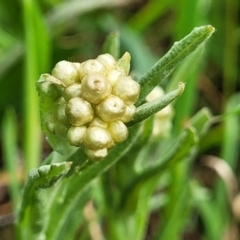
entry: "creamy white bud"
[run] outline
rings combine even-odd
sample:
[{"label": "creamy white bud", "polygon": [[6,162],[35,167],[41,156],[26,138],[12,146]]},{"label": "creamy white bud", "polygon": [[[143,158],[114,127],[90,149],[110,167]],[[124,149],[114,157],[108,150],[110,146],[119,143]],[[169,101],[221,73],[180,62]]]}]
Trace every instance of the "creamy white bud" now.
[{"label": "creamy white bud", "polygon": [[121,71],[114,69],[110,70],[107,72],[107,78],[109,82],[111,85],[112,86],[121,78],[125,77],[126,75]]},{"label": "creamy white bud", "polygon": [[97,74],[90,74],[92,75],[87,75],[82,79],[81,86],[81,94],[83,98],[92,103],[97,104],[105,98],[110,95],[112,88],[110,84],[104,76]]},{"label": "creamy white bud", "polygon": [[132,120],[136,112],[136,108],[135,105],[128,105],[127,104],[126,109],[123,116],[120,120],[124,122],[124,123],[128,122]]},{"label": "creamy white bud", "polygon": [[164,91],[163,90],[160,86],[156,86],[147,96],[146,99],[148,102],[152,101],[164,95]]},{"label": "creamy white bud", "polygon": [[102,54],[97,57],[97,60],[106,66],[107,70],[113,69],[116,65],[116,62],[113,56],[109,54],[105,53],[107,54]]},{"label": "creamy white bud", "polygon": [[103,149],[97,150],[85,149],[86,154],[91,160],[96,161],[102,160],[104,158],[108,155],[108,151],[107,148],[105,148]]},{"label": "creamy white bud", "polygon": [[63,94],[63,96],[65,99],[67,101],[74,97],[81,97],[81,84],[79,83],[75,83],[71,85],[64,89]]},{"label": "creamy white bud", "polygon": [[114,121],[116,122],[111,122],[109,125],[109,130],[113,139],[117,142],[122,142],[127,139],[128,135],[128,130],[125,124],[121,121]]},{"label": "creamy white bud", "polygon": [[75,126],[79,126],[92,121],[94,115],[93,110],[90,103],[81,98],[77,97],[74,97],[69,100],[66,106],[66,111],[65,109],[66,115],[70,123]]},{"label": "creamy white bud", "polygon": [[84,137],[84,146],[88,148],[93,150],[97,150],[105,148],[109,148],[112,144],[113,141],[111,135],[109,131],[103,128],[95,126],[91,126],[93,127],[88,127]]},{"label": "creamy white bud", "polygon": [[54,104],[54,105],[53,109],[55,117],[57,121],[63,124],[68,124],[69,122],[66,116],[65,111],[66,105],[67,103],[63,97],[59,98]]},{"label": "creamy white bud", "polygon": [[76,82],[79,81],[79,73],[77,68],[73,63],[66,61],[61,61],[57,63],[53,69],[51,74],[56,78],[62,81],[65,86],[67,86],[71,85]]},{"label": "creamy white bud", "polygon": [[74,146],[79,147],[82,145],[84,137],[87,127],[84,125],[76,127],[73,127],[75,126],[70,127],[67,133],[67,139],[70,145]]},{"label": "creamy white bud", "polygon": [[101,119],[97,117],[95,117],[91,123],[90,122],[89,126],[98,126],[103,128],[107,128],[108,126],[107,122],[106,122]]},{"label": "creamy white bud", "polygon": [[73,62],[73,63],[79,71],[81,64],[78,62]]},{"label": "creamy white bud", "polygon": [[137,100],[139,96],[140,90],[140,85],[130,77],[129,76],[127,77],[121,78],[117,81],[113,87],[112,93],[118,96],[128,105],[134,104]]},{"label": "creamy white bud", "polygon": [[156,119],[164,121],[169,120],[172,118],[173,114],[173,110],[171,105],[169,105],[167,106],[155,114]]},{"label": "creamy white bud", "polygon": [[103,64],[99,61],[95,59],[91,59],[82,63],[79,69],[80,76],[81,80],[85,75],[92,74],[99,74],[104,75],[106,71],[106,68],[104,64]]},{"label": "creamy white bud", "polygon": [[98,116],[103,120],[107,122],[111,122],[119,119],[123,117],[126,107],[123,100],[120,98],[114,95],[111,95],[105,99],[97,105],[96,110]]}]

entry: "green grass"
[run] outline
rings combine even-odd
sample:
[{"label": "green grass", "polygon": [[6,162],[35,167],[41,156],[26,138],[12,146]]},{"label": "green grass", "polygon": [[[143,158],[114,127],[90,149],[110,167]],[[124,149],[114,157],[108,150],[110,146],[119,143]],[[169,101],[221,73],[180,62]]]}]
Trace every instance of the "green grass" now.
[{"label": "green grass", "polygon": [[[22,184],[17,176],[21,165],[24,166],[25,181],[30,170],[44,164],[69,161],[83,169],[82,175],[74,175],[74,171],[70,171],[56,187],[40,191],[40,195],[32,195],[34,201],[40,200],[43,205],[42,212],[33,204],[27,213],[24,224],[32,219],[31,212],[42,216],[48,212],[53,213],[43,221],[27,227],[34,229],[43,226],[42,231],[50,239],[60,239],[63,234],[69,239],[90,239],[90,222],[84,217],[83,210],[87,201],[93,201],[97,224],[102,227],[103,239],[122,240],[127,233],[133,239],[183,239],[189,232],[200,239],[219,240],[231,225],[239,225],[233,215],[227,194],[229,187],[218,175],[214,178],[207,179],[204,174],[207,170],[200,165],[204,155],[212,155],[225,161],[235,176],[239,178],[240,143],[239,86],[239,5],[237,1],[166,0],[132,1],[131,5],[124,1],[97,0],[81,1],[77,0],[69,1],[40,1],[26,0],[13,2],[11,6],[4,0],[0,4],[0,103],[2,160],[1,171],[9,174],[9,184],[10,200],[15,211],[22,200],[21,196]],[[195,27],[210,24],[216,28],[216,32],[207,43],[202,45],[169,74],[178,61],[169,63],[167,58],[162,58],[157,72],[161,77],[161,86],[167,94],[177,88],[180,81],[186,83],[184,92],[180,98],[171,104],[174,110],[174,117],[172,121],[172,131],[169,137],[156,140],[150,138],[153,122],[151,118],[146,121],[140,136],[136,126],[131,127],[130,139],[111,151],[106,160],[97,164],[84,163],[86,156],[81,150],[62,156],[54,151],[43,163],[44,156],[48,155],[50,148],[40,128],[39,102],[35,85],[41,73],[49,72],[58,61],[63,60],[83,61],[89,58],[95,58],[102,52],[110,52],[117,58],[127,51],[131,54],[131,73],[141,83],[143,90],[138,104],[142,103],[150,90],[159,82],[158,78],[149,84],[145,80],[151,78],[151,72],[146,72],[154,63],[169,51],[174,42],[183,38]],[[203,79],[208,79],[212,85],[200,87],[205,83]],[[24,232],[18,239],[24,239],[28,233]],[[211,96],[216,96],[215,103],[211,102]],[[205,182],[209,180],[211,189]],[[68,168],[64,164],[64,172]],[[51,224],[59,221],[58,225]]]}]

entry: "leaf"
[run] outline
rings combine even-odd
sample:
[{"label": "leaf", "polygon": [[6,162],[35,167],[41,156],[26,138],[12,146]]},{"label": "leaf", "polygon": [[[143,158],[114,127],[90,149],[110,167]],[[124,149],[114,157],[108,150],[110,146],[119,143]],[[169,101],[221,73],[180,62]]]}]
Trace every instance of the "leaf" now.
[{"label": "leaf", "polygon": [[[73,208],[78,205],[78,201],[81,199],[82,193],[97,176],[101,174],[108,169],[119,160],[122,159],[125,154],[127,154],[133,144],[138,136],[139,126],[135,126],[130,129],[128,139],[111,150],[110,150],[108,155],[105,159],[98,162],[89,166],[85,169],[79,173],[76,172],[63,182],[59,185],[55,195],[62,199],[60,202],[56,198],[50,205],[48,210],[50,213],[49,221],[46,224],[45,229],[47,229],[46,235],[48,239],[61,239],[59,238],[70,239],[67,237],[73,234],[68,231],[68,226],[73,224],[71,219],[73,212]],[[80,205],[79,208],[74,210],[81,214],[83,209]],[[64,197],[63,194],[63,188],[64,190]],[[61,209],[61,211],[58,210]]]},{"label": "leaf", "polygon": [[3,157],[5,171],[7,171],[9,175],[10,181],[10,190],[11,198],[14,208],[15,209],[16,209],[20,194],[20,186],[18,177],[19,175],[19,168],[17,154],[17,118],[14,109],[10,108],[9,107],[6,111],[5,116],[4,116],[1,128],[2,134],[2,148],[4,159]]},{"label": "leaf", "polygon": [[178,89],[171,92],[167,94],[148,103],[146,103],[138,107],[135,115],[133,120],[126,125],[131,126],[146,119],[147,118],[161,110],[172,102],[180,96],[184,90],[185,85],[183,83],[179,83],[179,85]]},{"label": "leaf", "polygon": [[28,179],[23,191],[22,202],[18,213],[17,224],[19,231],[18,230],[19,235],[19,239],[39,239],[36,237],[33,236],[38,236],[40,240],[42,238],[37,234],[42,227],[43,226],[46,215],[44,210],[47,208],[43,206],[43,201],[42,197],[40,193],[40,189],[44,188],[48,188],[57,184],[69,171],[71,166],[71,162],[65,162],[61,163],[57,163],[50,165],[45,165],[40,167],[36,169],[32,169],[29,174]]},{"label": "leaf", "polygon": [[194,28],[192,32],[184,38],[178,42],[175,42],[171,49],[141,78],[139,82],[141,87],[141,91],[138,102],[137,101],[137,106],[141,105],[144,101],[146,97],[152,90],[156,86],[172,72],[174,68],[200,45],[208,39],[212,34],[216,30],[212,26],[208,25],[200,27]]},{"label": "leaf", "polygon": [[103,47],[103,51],[104,53],[108,53],[112,55],[115,59],[118,59],[120,54],[120,43],[119,32],[117,31],[113,31],[115,32],[110,33],[107,37],[104,43]]},{"label": "leaf", "polygon": [[131,212],[135,211],[134,206],[136,206],[136,202],[138,198],[138,193],[142,187],[150,181],[154,181],[156,177],[159,177],[161,173],[163,173],[166,169],[180,161],[189,154],[192,149],[192,147],[196,145],[198,141],[198,136],[197,138],[196,131],[192,128],[187,128],[180,136],[171,147],[170,149],[166,149],[165,153],[162,157],[162,161],[156,165],[151,167],[144,171],[140,174],[127,186],[122,195],[123,196],[121,204],[121,209],[126,211],[126,210]]},{"label": "leaf", "polygon": [[49,66],[50,44],[48,32],[43,18],[41,14],[41,10],[39,6],[37,1],[32,1],[24,0],[21,1],[22,5],[24,21],[25,41],[25,65],[24,92],[24,121],[25,128],[24,139],[25,165],[27,172],[31,169],[38,166],[40,162],[41,148],[41,136],[39,116],[38,105],[38,98],[35,89],[35,83],[42,71],[46,71]]}]

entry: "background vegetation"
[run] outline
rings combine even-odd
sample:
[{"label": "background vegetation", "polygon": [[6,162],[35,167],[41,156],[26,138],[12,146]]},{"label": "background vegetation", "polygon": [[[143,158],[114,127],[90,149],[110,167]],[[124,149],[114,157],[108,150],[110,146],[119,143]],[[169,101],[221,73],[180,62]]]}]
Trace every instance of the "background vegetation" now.
[{"label": "background vegetation", "polygon": [[[41,161],[51,150],[40,130],[40,123],[37,93],[34,86],[41,73],[50,71],[59,60],[80,61],[93,58],[102,53],[102,46],[107,34],[114,31],[120,32],[121,52],[129,51],[132,56],[132,69],[138,74],[142,74],[171,47],[174,42],[181,39],[195,27],[207,24],[213,25],[217,31],[205,47],[201,54],[192,57],[175,70],[171,76],[171,83],[181,81],[187,83],[185,92],[174,106],[175,115],[173,121],[172,135],[177,136],[196,113],[203,108],[216,116],[229,112],[234,112],[216,119],[208,131],[201,137],[194,154],[184,162],[171,166],[166,177],[161,177],[159,191],[152,200],[152,211],[146,226],[146,239],[239,239],[240,200],[238,196],[239,174],[240,131],[239,118],[240,87],[239,70],[240,63],[239,54],[240,31],[239,18],[240,3],[236,0],[215,1],[207,0],[134,0],[73,0],[69,1],[51,0],[33,1],[29,0],[15,1],[10,4],[7,0],[0,0],[0,116],[2,124],[1,133],[1,140],[0,209],[0,239],[13,239],[12,212],[16,208],[20,194],[20,189],[29,170],[38,166]],[[163,140],[160,145],[150,142],[139,156],[146,162],[150,161],[152,154],[160,154],[165,145]],[[167,79],[160,85],[167,91],[171,90]],[[84,232],[85,239],[95,238],[90,233],[79,229]],[[120,180],[125,173],[117,173]],[[107,175],[105,185],[110,177]],[[118,186],[123,182],[112,184]]]}]

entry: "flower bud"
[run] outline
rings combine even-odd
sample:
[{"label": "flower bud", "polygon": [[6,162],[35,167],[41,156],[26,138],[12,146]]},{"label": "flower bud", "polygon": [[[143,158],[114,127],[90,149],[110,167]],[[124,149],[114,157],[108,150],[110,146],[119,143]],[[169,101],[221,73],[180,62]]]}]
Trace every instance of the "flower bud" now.
[{"label": "flower bud", "polygon": [[103,149],[97,150],[85,149],[86,154],[90,159],[94,161],[98,161],[106,157],[108,153],[108,152],[107,148],[105,148]]},{"label": "flower bud", "polygon": [[70,145],[74,146],[79,147],[82,145],[84,137],[87,127],[83,125],[82,126],[74,127],[75,126],[70,127],[67,133],[67,139]]},{"label": "flower bud", "polygon": [[140,90],[140,85],[130,77],[123,77],[125,78],[120,78],[115,84],[113,87],[113,89],[112,93],[118,96],[128,105],[134,104],[137,100],[139,96]]},{"label": "flower bud", "polygon": [[73,62],[73,63],[78,70],[79,71],[81,64],[77,62]]},{"label": "flower bud", "polygon": [[102,54],[97,57],[97,60],[103,64],[104,64],[107,69],[108,70],[112,69],[116,66],[116,62],[113,56],[109,54],[105,53],[107,54]]},{"label": "flower bud", "polygon": [[71,85],[64,89],[63,94],[63,96],[67,102],[69,100],[72,98],[77,97],[81,97],[81,84],[77,83],[75,83]]},{"label": "flower bud", "polygon": [[91,123],[90,122],[89,126],[96,126],[104,128],[107,128],[108,126],[108,124],[104,121],[101,119],[97,117],[95,117]]},{"label": "flower bud", "polygon": [[123,116],[120,120],[124,122],[124,123],[128,122],[132,120],[136,112],[136,108],[135,105],[128,105],[130,106],[126,106],[126,109]]},{"label": "flower bud", "polygon": [[164,95],[164,92],[162,88],[158,86],[157,86],[147,95],[146,99],[148,102],[152,101]]},{"label": "flower bud", "polygon": [[127,139],[128,135],[128,130],[124,123],[120,121],[114,121],[116,122],[111,122],[109,126],[109,130],[113,139],[117,142],[122,142]]},{"label": "flower bud", "polygon": [[109,82],[111,85],[112,86],[121,78],[126,76],[123,72],[115,69],[111,69],[113,70],[108,71],[107,78]]},{"label": "flower bud", "polygon": [[113,141],[111,135],[108,130],[105,129],[100,127],[94,126],[90,127],[88,127],[84,137],[84,146],[88,148],[93,150],[97,150],[110,147],[111,146]]},{"label": "flower bud", "polygon": [[94,113],[90,103],[81,98],[77,97],[74,97],[69,100],[66,106],[66,111],[65,109],[66,116],[67,116],[70,123],[75,126],[79,126],[92,121]]},{"label": "flower bud", "polygon": [[99,61],[94,59],[95,60],[91,59],[82,63],[79,70],[80,74],[80,78],[82,79],[85,75],[92,74],[99,74],[104,75],[106,71],[106,67]]},{"label": "flower bud", "polygon": [[62,81],[65,86],[68,86],[78,81],[79,81],[79,73],[77,67],[73,63],[66,61],[59,61],[55,66],[52,71],[52,76],[53,76],[58,79]]},{"label": "flower bud", "polygon": [[109,83],[106,78],[101,75],[98,75],[93,74],[89,75],[86,75],[82,80],[81,86],[82,90],[82,94],[81,92],[83,98],[92,103],[97,104],[109,95],[110,95],[112,89],[110,84]]},{"label": "flower bud", "polygon": [[126,107],[122,99],[114,95],[110,95],[110,96],[103,100],[96,108],[97,115],[103,120],[107,122],[111,122],[119,119],[122,117],[123,117]]}]

